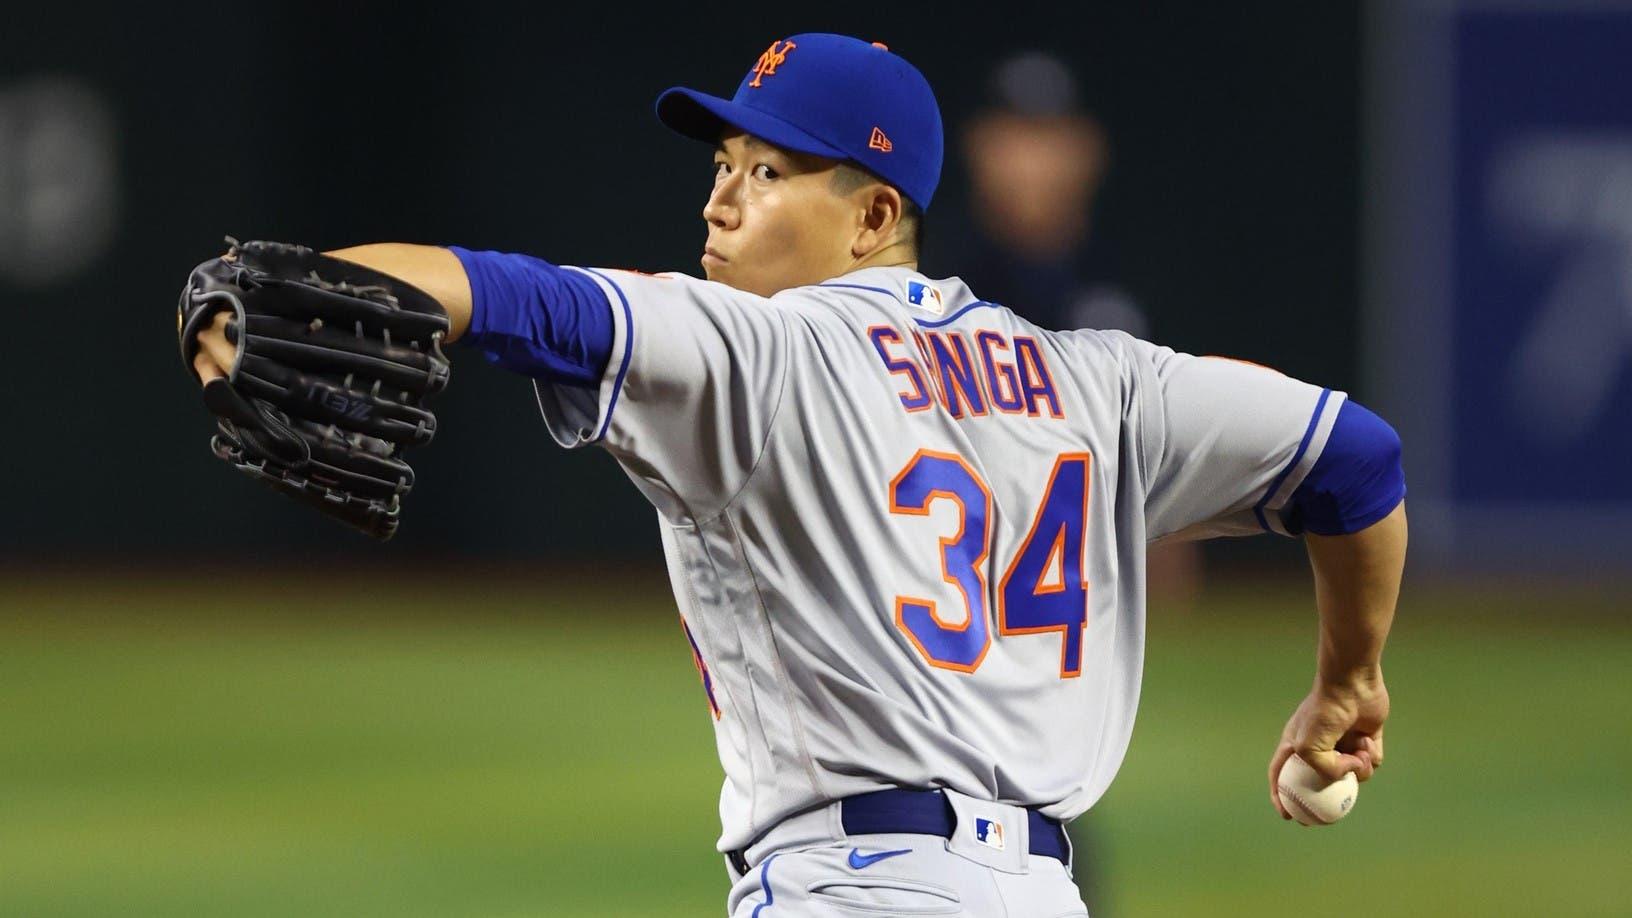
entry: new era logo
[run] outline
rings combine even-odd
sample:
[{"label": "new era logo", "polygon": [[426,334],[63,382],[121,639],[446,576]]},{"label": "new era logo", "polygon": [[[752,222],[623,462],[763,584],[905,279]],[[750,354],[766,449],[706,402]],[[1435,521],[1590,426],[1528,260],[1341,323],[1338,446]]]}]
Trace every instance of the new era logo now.
[{"label": "new era logo", "polygon": [[1004,850],[1004,838],[1002,825],[995,821],[982,818],[975,818],[975,832],[976,840],[982,844],[997,850]]},{"label": "new era logo", "polygon": [[875,126],[872,130],[868,145],[872,149],[887,153],[893,151],[893,144],[880,128]]}]

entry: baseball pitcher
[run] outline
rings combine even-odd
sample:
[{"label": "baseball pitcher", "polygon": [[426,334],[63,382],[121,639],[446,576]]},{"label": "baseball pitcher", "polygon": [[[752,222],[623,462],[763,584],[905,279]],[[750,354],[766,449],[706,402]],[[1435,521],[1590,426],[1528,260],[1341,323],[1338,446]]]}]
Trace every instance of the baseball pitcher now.
[{"label": "baseball pitcher", "polygon": [[1399,441],[1387,424],[1343,394],[1243,362],[1182,354],[1117,332],[1043,330],[955,279],[932,279],[915,270],[924,217],[940,176],[944,138],[937,103],[923,75],[884,45],[831,34],[799,34],[770,44],[729,99],[673,88],[657,99],[660,120],[713,148],[713,185],[705,206],[704,278],[556,265],[530,256],[402,244],[372,244],[321,255],[300,247],[248,242],[199,268],[181,297],[182,349],[220,419],[215,451],[240,469],[377,535],[390,535],[412,479],[400,451],[428,440],[435,421],[423,402],[448,379],[441,344],[456,341],[533,380],[542,417],[559,444],[606,448],[655,507],[679,612],[724,770],[719,845],[733,883],[726,910],[737,918],[858,915],[1085,916],[1064,825],[1091,807],[1112,781],[1129,742],[1140,689],[1145,623],[1145,547],[1153,541],[1269,532],[1304,537],[1314,570],[1321,631],[1314,685],[1289,719],[1269,761],[1271,806],[1278,768],[1295,751],[1324,776],[1369,778],[1382,761],[1388,699],[1379,661],[1396,602],[1406,542]]}]

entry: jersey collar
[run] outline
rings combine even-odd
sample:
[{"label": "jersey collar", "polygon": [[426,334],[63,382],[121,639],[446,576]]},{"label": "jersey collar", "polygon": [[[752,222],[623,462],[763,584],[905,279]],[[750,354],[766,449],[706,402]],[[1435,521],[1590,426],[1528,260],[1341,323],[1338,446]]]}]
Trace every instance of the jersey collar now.
[{"label": "jersey collar", "polygon": [[932,279],[917,270],[903,266],[883,266],[859,269],[824,282],[818,286],[869,289],[895,297],[906,306],[930,316],[941,316],[977,300],[960,278]]}]

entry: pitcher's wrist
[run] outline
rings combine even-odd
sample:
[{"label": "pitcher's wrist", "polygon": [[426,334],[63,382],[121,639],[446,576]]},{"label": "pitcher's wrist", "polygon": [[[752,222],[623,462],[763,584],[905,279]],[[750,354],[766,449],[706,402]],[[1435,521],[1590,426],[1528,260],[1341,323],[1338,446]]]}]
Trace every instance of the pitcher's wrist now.
[{"label": "pitcher's wrist", "polygon": [[1315,684],[1317,689],[1369,694],[1381,690],[1384,683],[1381,668],[1380,661],[1352,661],[1328,656],[1323,653],[1318,663]]}]

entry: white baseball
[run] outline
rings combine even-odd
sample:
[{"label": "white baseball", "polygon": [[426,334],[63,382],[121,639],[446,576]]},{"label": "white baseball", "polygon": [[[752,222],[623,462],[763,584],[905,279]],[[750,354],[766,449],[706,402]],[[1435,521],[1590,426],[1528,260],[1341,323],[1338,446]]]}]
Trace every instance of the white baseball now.
[{"label": "white baseball", "polygon": [[1358,794],[1358,780],[1352,772],[1335,781],[1329,782],[1295,753],[1284,763],[1277,777],[1278,795],[1281,803],[1296,821],[1304,825],[1328,825],[1339,820],[1351,810]]}]

